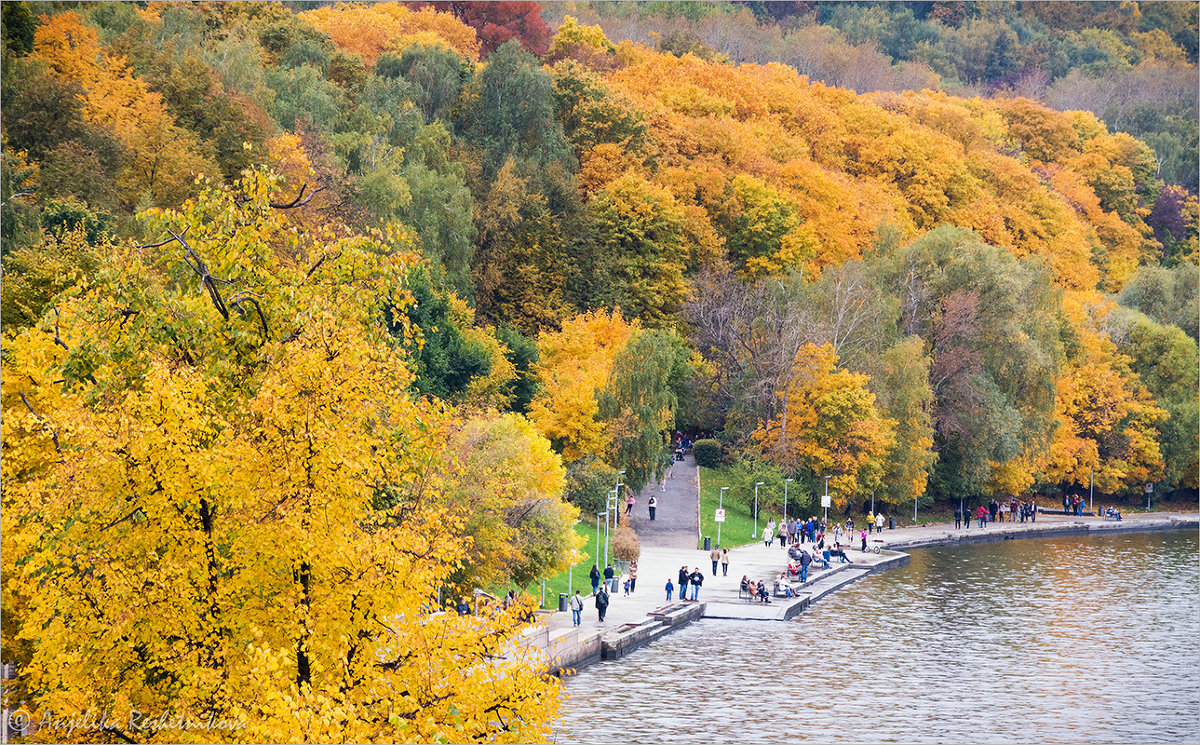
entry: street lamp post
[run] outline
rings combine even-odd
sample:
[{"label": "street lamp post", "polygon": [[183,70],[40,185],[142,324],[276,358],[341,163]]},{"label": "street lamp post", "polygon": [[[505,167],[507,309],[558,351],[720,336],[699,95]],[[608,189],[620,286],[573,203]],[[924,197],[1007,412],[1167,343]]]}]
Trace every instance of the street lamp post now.
[{"label": "street lamp post", "polygon": [[757,524],[758,510],[758,487],[764,484],[764,482],[756,482],[755,487],[754,519],[754,535],[751,537],[757,538],[758,536]]},{"label": "street lamp post", "polygon": [[599,535],[600,519],[602,515],[607,519],[607,510],[604,512],[597,512],[596,515],[597,519],[596,524],[596,545],[594,557],[598,562],[600,559],[600,550]]},{"label": "street lamp post", "polygon": [[[720,488],[719,503],[719,509],[723,510],[723,494],[729,487],[725,486]],[[720,547],[721,543],[721,532],[722,522],[717,522],[717,546]]]},{"label": "street lamp post", "polygon": [[829,504],[828,485],[830,477],[829,475],[824,476],[825,484],[825,497],[823,501],[824,513],[824,519],[827,524],[828,502]]},{"label": "street lamp post", "polygon": [[786,523],[788,519],[788,484],[794,480],[794,479],[789,478],[785,480],[785,492],[784,515],[784,519]]}]

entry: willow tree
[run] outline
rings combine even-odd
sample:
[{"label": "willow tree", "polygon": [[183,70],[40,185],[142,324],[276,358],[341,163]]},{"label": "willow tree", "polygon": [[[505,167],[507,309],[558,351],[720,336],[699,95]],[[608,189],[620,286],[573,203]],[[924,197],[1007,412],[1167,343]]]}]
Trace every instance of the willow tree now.
[{"label": "willow tree", "polygon": [[[384,322],[405,324],[407,268],[416,260],[403,231],[339,238],[293,228],[285,208],[303,206],[303,198],[272,200],[273,176],[252,171],[231,190],[209,188],[178,211],[148,211],[140,219],[162,242],[113,246],[92,281],[64,294],[41,323],[3,342],[4,608],[18,613],[18,635],[33,648],[21,667],[27,705],[36,721],[45,712],[111,711],[104,739],[135,741],[530,741],[545,738],[557,707],[556,686],[509,643],[521,627],[514,613],[481,618],[435,613],[438,588],[464,558],[459,521],[441,505],[449,413],[409,393],[411,366]],[[138,729],[131,712],[228,723],[231,728]]]},{"label": "willow tree", "polygon": [[678,399],[676,393],[687,373],[687,351],[681,339],[672,332],[651,330],[637,333],[615,357],[606,388],[597,394],[600,416],[606,420],[611,442],[608,462],[626,471],[624,481],[632,490],[639,490],[654,477],[661,476],[668,439],[675,425],[675,415]]}]

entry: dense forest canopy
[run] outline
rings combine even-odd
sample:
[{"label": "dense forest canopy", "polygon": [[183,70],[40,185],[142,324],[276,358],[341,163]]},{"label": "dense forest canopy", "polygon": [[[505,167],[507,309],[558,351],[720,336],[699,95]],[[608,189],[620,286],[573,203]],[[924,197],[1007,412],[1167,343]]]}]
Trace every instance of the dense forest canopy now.
[{"label": "dense forest canopy", "polygon": [[[554,716],[554,682],[493,657],[520,630],[519,608],[474,625],[454,617],[402,625],[475,588],[518,586],[566,567],[576,549],[575,520],[602,508],[620,469],[633,490],[659,478],[675,431],[715,436],[731,468],[795,478],[803,507],[827,477],[836,509],[856,509],[868,493],[893,506],[1094,490],[1117,500],[1197,492],[1198,401],[1197,4],[1129,2],[359,3],[4,3],[0,185],[3,338],[5,654],[33,670],[20,691],[45,706],[83,701],[249,718],[262,741],[300,738],[539,739]],[[95,671],[123,670],[109,691],[94,691]],[[120,581],[130,573],[159,578],[145,588]],[[58,654],[77,655],[69,670],[51,664]]]}]

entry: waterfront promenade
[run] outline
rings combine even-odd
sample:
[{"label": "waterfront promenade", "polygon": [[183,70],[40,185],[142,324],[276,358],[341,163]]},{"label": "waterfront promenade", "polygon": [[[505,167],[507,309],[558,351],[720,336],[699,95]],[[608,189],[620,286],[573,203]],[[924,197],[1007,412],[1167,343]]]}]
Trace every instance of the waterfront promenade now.
[{"label": "waterfront promenade", "polygon": [[[627,596],[620,590],[612,594],[605,621],[600,623],[586,576],[576,586],[586,598],[582,626],[574,628],[570,611],[541,615],[542,623],[529,634],[529,642],[545,651],[551,668],[577,667],[625,653],[625,639],[636,635],[641,645],[701,617],[771,621],[791,620],[823,596],[872,573],[905,564],[909,560],[903,550],[927,546],[1049,536],[1197,526],[1197,513],[1130,514],[1119,522],[1096,517],[1039,515],[1036,522],[990,523],[985,528],[955,529],[952,523],[898,528],[868,537],[881,540],[882,553],[860,552],[858,540],[846,545],[846,554],[853,563],[841,564],[835,559],[828,570],[813,562],[806,584],[792,583],[799,596],[791,601],[773,597],[770,605],[739,599],[739,584],[743,575],[771,585],[788,564],[787,552],[776,543],[768,548],[758,541],[731,548],[728,576],[718,567],[715,577],[708,551],[696,548],[695,514],[697,509],[696,468],[690,459],[677,465],[664,493],[656,483],[644,489],[632,516],[642,544],[636,590]],[[669,577],[674,585],[681,565],[702,570],[705,578],[698,602],[679,602],[678,587],[668,604],[664,587]],[[644,506],[652,488],[659,501],[659,520],[649,521]]]}]

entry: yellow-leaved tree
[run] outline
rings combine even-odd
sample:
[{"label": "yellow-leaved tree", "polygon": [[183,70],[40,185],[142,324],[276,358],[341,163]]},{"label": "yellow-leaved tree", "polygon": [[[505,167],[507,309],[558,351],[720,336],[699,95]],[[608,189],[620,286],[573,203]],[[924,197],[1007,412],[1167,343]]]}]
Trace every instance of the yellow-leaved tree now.
[{"label": "yellow-leaved tree", "polygon": [[607,455],[609,439],[604,422],[600,421],[597,393],[607,382],[615,355],[626,346],[636,327],[624,321],[618,308],[612,312],[596,311],[578,316],[563,323],[562,331],[541,333],[538,341],[539,359],[536,368],[541,390],[530,406],[529,418],[540,433],[551,441],[567,463],[588,455]]},{"label": "yellow-leaved tree", "polygon": [[880,415],[875,404],[875,396],[867,388],[867,376],[839,368],[837,355],[830,344],[819,346],[808,343],[797,353],[786,390],[780,393],[785,403],[781,415],[759,427],[754,436],[766,459],[791,472],[801,473],[818,480],[830,475],[829,489],[835,506],[843,508],[851,496],[858,496],[877,485],[885,467],[884,460],[894,445],[895,422]]},{"label": "yellow-leaved tree", "polygon": [[[557,685],[516,644],[522,609],[478,617],[438,612],[439,589],[464,560],[462,516],[446,507],[451,413],[411,393],[405,349],[408,268],[417,258],[401,230],[329,241],[293,228],[272,204],[275,176],[252,170],[231,189],[208,188],[177,211],[148,211],[141,216],[150,233],[169,237],[159,245],[111,247],[91,281],[65,293],[41,323],[3,341],[3,507],[4,607],[26,645],[20,693],[35,722],[89,710],[108,714],[103,731],[69,732],[49,723],[35,738],[139,742],[534,741],[546,738],[557,709]],[[532,479],[554,481],[557,464],[543,452]]]}]

